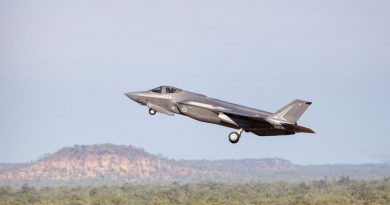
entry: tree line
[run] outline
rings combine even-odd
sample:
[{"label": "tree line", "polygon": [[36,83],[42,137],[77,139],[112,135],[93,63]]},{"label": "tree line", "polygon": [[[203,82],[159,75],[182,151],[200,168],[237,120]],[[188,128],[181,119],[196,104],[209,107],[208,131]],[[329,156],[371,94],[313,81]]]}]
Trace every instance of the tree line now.
[{"label": "tree line", "polygon": [[343,205],[349,204],[360,205],[377,205],[390,204],[390,178],[386,178],[375,180],[354,180],[347,177],[341,177],[335,180],[325,179],[303,182],[291,183],[279,181],[270,183],[254,182],[246,183],[242,182],[232,183],[218,183],[214,182],[194,183],[186,183],[184,184],[175,182],[167,185],[157,185],[124,184],[120,186],[70,186],[48,187],[35,187],[25,184],[21,187],[16,188],[10,187],[0,187],[0,205],[19,205],[23,204],[34,205],[91,205],[154,204],[183,204],[187,205],[196,204],[234,204],[289,205],[334,205],[338,204]]}]

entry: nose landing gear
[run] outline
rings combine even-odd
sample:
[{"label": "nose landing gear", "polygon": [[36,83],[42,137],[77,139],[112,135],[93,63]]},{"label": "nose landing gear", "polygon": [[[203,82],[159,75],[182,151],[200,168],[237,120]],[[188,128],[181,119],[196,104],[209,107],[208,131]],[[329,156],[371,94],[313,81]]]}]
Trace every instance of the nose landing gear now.
[{"label": "nose landing gear", "polygon": [[243,131],[243,129],[240,129],[236,132],[231,132],[229,135],[229,141],[233,144],[237,143],[239,141],[241,134]]},{"label": "nose landing gear", "polygon": [[156,110],[155,110],[151,108],[149,110],[149,114],[151,115],[155,115],[156,114]]}]

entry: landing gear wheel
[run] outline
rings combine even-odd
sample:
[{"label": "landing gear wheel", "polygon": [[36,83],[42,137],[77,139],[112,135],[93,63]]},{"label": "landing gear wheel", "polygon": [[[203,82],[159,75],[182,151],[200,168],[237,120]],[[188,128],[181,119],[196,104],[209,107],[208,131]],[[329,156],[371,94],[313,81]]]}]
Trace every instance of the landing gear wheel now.
[{"label": "landing gear wheel", "polygon": [[151,115],[155,115],[156,114],[156,110],[150,108],[149,111],[150,116]]},{"label": "landing gear wheel", "polygon": [[240,134],[237,132],[231,132],[229,135],[229,141],[234,144],[238,142],[240,138]]}]

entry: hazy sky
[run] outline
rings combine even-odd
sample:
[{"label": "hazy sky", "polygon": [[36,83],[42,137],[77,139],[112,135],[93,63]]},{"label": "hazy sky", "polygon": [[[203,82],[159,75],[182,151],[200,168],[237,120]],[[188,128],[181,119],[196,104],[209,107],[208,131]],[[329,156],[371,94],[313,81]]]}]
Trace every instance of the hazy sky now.
[{"label": "hazy sky", "polygon": [[[0,162],[24,162],[34,160],[46,153],[53,152],[62,147],[77,144],[97,144],[101,143],[130,144],[154,153],[177,159],[211,159],[279,157],[301,164],[378,162],[378,157],[390,155],[390,119],[390,1],[325,0],[321,1],[209,1],[124,1],[0,1]],[[314,102],[300,120],[300,124],[313,128],[318,134],[299,134],[291,136],[261,137],[245,132],[239,143],[231,145],[227,137],[232,129],[199,122],[182,116],[172,117],[160,114],[150,117],[146,107],[142,107],[126,98],[122,93],[150,89],[162,84],[176,86],[186,90],[202,93],[212,97],[272,112],[297,98]]]}]

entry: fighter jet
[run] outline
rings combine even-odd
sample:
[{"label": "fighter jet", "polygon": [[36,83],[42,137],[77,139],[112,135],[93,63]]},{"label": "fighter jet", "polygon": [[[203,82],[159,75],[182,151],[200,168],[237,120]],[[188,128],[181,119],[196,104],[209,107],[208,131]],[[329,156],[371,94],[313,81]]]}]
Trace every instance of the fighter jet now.
[{"label": "fighter jet", "polygon": [[176,114],[184,115],[199,121],[225,126],[231,128],[238,129],[229,134],[228,139],[233,144],[238,142],[243,131],[252,133],[259,136],[291,135],[299,132],[310,133],[314,133],[312,129],[298,125],[297,121],[311,104],[311,102],[300,100],[295,100],[274,113],[264,111],[239,105],[208,97],[202,94],[187,91],[177,88],[169,86],[161,86],[147,91],[137,92],[129,92],[124,94],[134,101],[149,108],[149,114],[154,115],[158,112],[172,116]]}]

